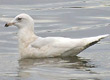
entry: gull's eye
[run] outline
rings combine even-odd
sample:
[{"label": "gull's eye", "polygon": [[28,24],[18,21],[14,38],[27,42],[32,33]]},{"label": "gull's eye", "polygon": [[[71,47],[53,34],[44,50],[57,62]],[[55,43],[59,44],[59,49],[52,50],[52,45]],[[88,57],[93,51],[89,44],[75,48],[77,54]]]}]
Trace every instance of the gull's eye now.
[{"label": "gull's eye", "polygon": [[19,21],[23,19],[18,17],[17,20]]}]

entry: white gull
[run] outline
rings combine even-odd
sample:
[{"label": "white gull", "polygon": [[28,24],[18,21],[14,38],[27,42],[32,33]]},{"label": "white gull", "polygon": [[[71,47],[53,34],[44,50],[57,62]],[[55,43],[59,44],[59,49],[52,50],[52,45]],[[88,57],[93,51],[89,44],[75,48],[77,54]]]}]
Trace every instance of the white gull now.
[{"label": "white gull", "polygon": [[60,37],[47,37],[45,38],[37,36],[34,33],[34,22],[32,18],[27,14],[23,13],[24,14],[20,14],[16,16],[13,20],[5,24],[5,27],[11,26],[12,25],[17,26],[19,30],[18,31],[18,35],[19,47],[19,51],[21,55],[21,58],[35,58],[52,57],[60,57],[75,56],[85,49],[94,44],[95,44],[102,39],[110,35],[107,34],[94,37],[83,38],[79,39],[75,39]]}]

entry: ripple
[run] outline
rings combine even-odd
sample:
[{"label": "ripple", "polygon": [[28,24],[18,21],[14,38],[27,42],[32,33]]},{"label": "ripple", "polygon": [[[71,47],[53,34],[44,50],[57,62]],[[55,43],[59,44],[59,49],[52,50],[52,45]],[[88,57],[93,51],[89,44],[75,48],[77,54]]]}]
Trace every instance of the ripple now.
[{"label": "ripple", "polygon": [[110,41],[103,41],[101,42],[97,42],[100,44],[108,44],[109,46],[110,42]]},{"label": "ripple", "polygon": [[[46,30],[42,30],[36,32],[38,33],[43,33],[48,32],[53,33],[58,32],[62,32],[75,31],[85,30],[92,29],[96,29],[101,27],[105,27],[105,24],[99,24],[101,25],[92,26],[94,25],[89,26],[85,26],[75,27],[66,28],[60,29],[56,29],[48,30],[50,29]],[[108,24],[107,23],[107,25],[108,25]]]},{"label": "ripple", "polygon": [[13,41],[1,40],[0,39],[0,43],[4,43],[8,44],[6,43],[11,44],[9,43],[13,44],[17,44],[17,42]]},{"label": "ripple", "polygon": [[14,18],[0,18],[0,21],[3,22],[8,22]]},{"label": "ripple", "polygon": [[60,22],[57,20],[46,20],[48,19],[44,20],[45,19],[41,20],[34,20],[35,23],[49,23],[56,22]]},{"label": "ripple", "polygon": [[6,72],[4,73],[0,73],[0,75],[5,76],[16,77],[18,76],[18,73],[10,72]]},{"label": "ripple", "polygon": [[99,16],[101,17],[93,17],[91,18],[102,19],[106,19],[110,20],[110,17],[109,16],[105,17],[103,17]]}]

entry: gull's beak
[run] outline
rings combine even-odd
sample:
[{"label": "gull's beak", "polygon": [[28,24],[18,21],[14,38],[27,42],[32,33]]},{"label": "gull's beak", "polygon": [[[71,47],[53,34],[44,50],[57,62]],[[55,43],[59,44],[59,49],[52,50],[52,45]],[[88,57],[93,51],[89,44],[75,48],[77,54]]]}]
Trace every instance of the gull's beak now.
[{"label": "gull's beak", "polygon": [[4,27],[6,27],[14,25],[14,23],[12,22],[8,22],[10,23],[6,23]]}]

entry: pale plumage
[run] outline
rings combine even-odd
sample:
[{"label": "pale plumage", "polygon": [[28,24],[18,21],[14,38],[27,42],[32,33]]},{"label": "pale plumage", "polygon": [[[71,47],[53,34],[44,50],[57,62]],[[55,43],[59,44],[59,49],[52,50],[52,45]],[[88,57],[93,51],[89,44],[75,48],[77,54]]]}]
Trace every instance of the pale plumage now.
[{"label": "pale plumage", "polygon": [[69,56],[75,56],[82,51],[92,45],[96,43],[102,39],[108,36],[108,33],[107,35],[103,35],[94,37],[84,38],[78,39],[74,39],[59,37],[48,37],[44,38],[36,36],[34,33],[34,22],[33,20],[29,15],[25,14],[21,14],[17,16],[13,19],[13,20],[5,25],[7,27],[11,25],[14,25],[18,27],[19,28],[18,35],[19,47],[19,51],[21,55],[21,58],[34,58],[51,57],[56,57],[60,56],[64,57]]}]

